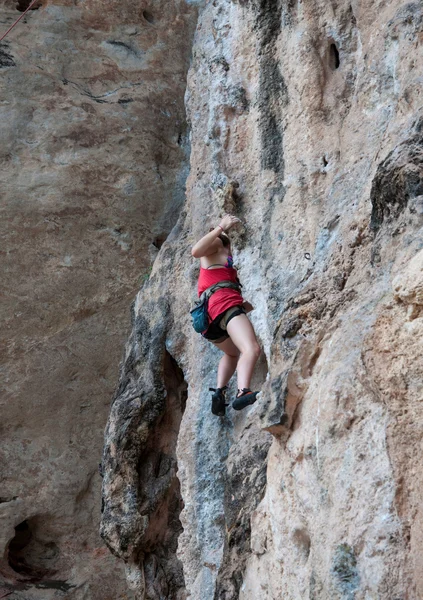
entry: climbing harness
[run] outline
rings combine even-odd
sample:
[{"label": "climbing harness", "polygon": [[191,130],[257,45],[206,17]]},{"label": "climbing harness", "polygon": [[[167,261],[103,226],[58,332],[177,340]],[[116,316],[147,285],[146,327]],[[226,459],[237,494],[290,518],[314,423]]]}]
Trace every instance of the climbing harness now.
[{"label": "climbing harness", "polygon": [[0,37],[0,43],[7,35],[17,24],[25,15],[38,0],[32,0],[32,1],[27,8],[22,14],[12,25],[3,35],[4,36]]},{"label": "climbing harness", "polygon": [[221,281],[207,288],[201,295],[198,301],[195,302],[196,306],[190,312],[194,329],[198,333],[202,333],[207,330],[209,325],[208,306],[208,300],[213,293],[219,289],[224,288],[230,288],[238,290],[236,291],[241,291],[241,285],[230,281]]}]

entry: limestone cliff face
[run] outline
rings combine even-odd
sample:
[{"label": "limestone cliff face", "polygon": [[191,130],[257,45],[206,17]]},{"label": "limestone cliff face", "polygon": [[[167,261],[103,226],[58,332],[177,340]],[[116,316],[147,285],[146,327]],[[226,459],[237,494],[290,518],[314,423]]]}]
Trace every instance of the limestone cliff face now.
[{"label": "limestone cliff face", "polygon": [[[423,3],[392,0],[239,0],[120,2],[42,0],[0,46],[2,237],[3,344],[2,447],[0,597],[33,600],[72,599],[203,600],[421,600],[423,596],[422,428],[423,240],[423,113],[421,103]],[[226,211],[237,213],[246,226],[234,234],[235,260],[246,297],[256,308],[250,315],[263,349],[253,385],[262,389],[260,400],[248,410],[219,419],[211,415],[209,385],[214,385],[220,352],[192,331],[189,315],[199,268],[189,248]],[[27,0],[0,0],[2,31],[27,7]],[[132,311],[132,326],[111,408],[109,400],[128,323],[128,307],[140,286]],[[109,412],[102,463],[101,535],[118,561],[99,540],[100,480],[97,470],[103,428]]]},{"label": "limestone cliff face", "polygon": [[[196,33],[186,95],[186,109],[191,128],[191,165],[186,200],[178,221],[160,251],[150,277],[138,295],[133,312],[133,326],[105,436],[102,534],[115,553],[126,561],[129,579],[137,597],[204,600],[356,599],[417,600],[423,597],[421,546],[423,539],[421,444],[422,434],[422,326],[423,123],[421,109],[423,10],[421,2],[322,0],[215,0],[202,6]],[[246,298],[256,305],[251,317],[264,351],[254,382],[262,388],[261,400],[247,411],[220,419],[211,415],[208,387],[214,384],[219,352],[192,331],[188,312],[194,295],[198,264],[190,257],[191,246],[225,210],[234,211],[246,225],[236,236],[236,262]]]},{"label": "limestone cliff face", "polygon": [[[184,105],[184,93],[197,15],[196,4],[182,1],[82,0],[42,0],[0,44],[0,141],[2,334],[1,338],[2,386],[1,402],[0,563],[0,597],[50,600],[56,598],[115,600],[128,597],[122,563],[112,557],[99,535],[101,480],[99,470],[104,432],[124,343],[130,328],[129,308],[161,245],[175,223],[183,202],[189,150]],[[0,0],[0,30],[2,34],[30,3],[26,0]]]}]

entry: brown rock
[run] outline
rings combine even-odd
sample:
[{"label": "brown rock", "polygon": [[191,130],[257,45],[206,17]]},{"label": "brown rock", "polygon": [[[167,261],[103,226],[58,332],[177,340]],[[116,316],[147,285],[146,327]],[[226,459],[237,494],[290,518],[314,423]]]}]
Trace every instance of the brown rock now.
[{"label": "brown rock", "polygon": [[[52,2],[30,11],[0,45],[1,100],[0,105],[0,183],[2,199],[1,239],[2,323],[1,357],[3,366],[1,432],[1,570],[4,589],[15,598],[48,600],[56,597],[100,599],[127,597],[123,565],[110,555],[99,535],[101,477],[98,473],[103,435],[124,340],[130,325],[129,308],[137,290],[147,277],[162,241],[173,227],[183,201],[187,164],[187,130],[183,102],[192,37],[196,20],[196,7],[185,3],[112,1]],[[25,2],[2,0],[0,5],[2,33],[22,12]]]},{"label": "brown rock", "polygon": [[[253,600],[353,598],[419,599],[422,595],[418,549],[422,534],[418,505],[420,470],[418,462],[421,414],[419,403],[420,311],[407,321],[407,305],[419,306],[421,205],[419,62],[417,51],[423,13],[419,3],[380,2],[361,4],[345,2],[275,3],[218,1],[206,4],[201,12],[188,79],[186,103],[192,130],[191,170],[187,185],[187,200],[177,228],[156,259],[153,277],[138,298],[136,314],[149,324],[152,300],[167,290],[169,317],[163,334],[167,348],[183,370],[189,394],[178,437],[176,454],[184,508],[180,516],[183,529],[177,545],[188,595],[195,600]],[[249,410],[220,421],[210,414],[208,386],[214,384],[218,352],[189,331],[189,298],[197,277],[188,248],[220,217],[223,199],[234,200],[229,184],[235,180],[239,185],[233,205],[246,226],[237,236],[235,257],[245,296],[256,308],[250,315],[266,355],[257,369],[257,385],[262,386],[261,400]],[[275,435],[266,459],[254,452],[257,438],[264,454],[268,447],[256,428],[258,424]],[[244,493],[266,460],[266,487]],[[141,356],[135,362],[137,373],[154,372],[157,351],[149,366]],[[229,100],[233,89],[246,90],[242,108]],[[116,442],[111,415],[106,449]]]},{"label": "brown rock", "polygon": [[[184,160],[174,121],[169,127],[167,93],[179,101],[195,8],[182,3],[139,7],[112,2],[107,9],[94,0],[84,8],[84,32],[67,38],[65,51],[79,59],[46,61],[46,48],[59,48],[62,28],[79,31],[82,7],[50,4],[31,14],[45,28],[36,55],[23,44],[1,46],[4,69],[28,71],[28,92],[43,88],[33,104],[5,96],[10,118],[1,122],[11,151],[4,158],[14,175],[8,204],[19,235],[11,247],[21,272],[31,274],[31,286],[42,281],[32,297],[24,284],[12,306],[18,315],[25,293],[50,316],[48,333],[35,318],[20,329],[13,320],[14,362],[20,377],[9,380],[9,393],[35,397],[33,429],[26,429],[21,402],[7,406],[7,436],[14,439],[6,488],[5,546],[20,522],[7,569],[29,564],[38,578],[56,577],[62,587],[81,539],[79,533],[63,567],[61,555],[76,522],[89,526],[95,491],[90,469],[81,484],[81,465],[91,465],[92,446],[82,446],[94,418],[90,412],[79,421],[73,437],[82,457],[75,461],[52,433],[57,422],[77,419],[65,401],[53,415],[46,408],[77,378],[84,360],[93,357],[106,382],[122,326],[115,316],[113,344],[107,345],[99,335],[97,306],[117,295],[116,316],[135,286],[135,274],[147,266],[148,240],[157,259],[133,306],[133,322],[104,439],[102,534],[113,553],[125,560],[127,579],[137,599],[204,600],[356,599],[417,600],[423,597],[422,564],[421,466],[421,251],[422,201],[420,39],[423,29],[421,2],[357,2],[221,0],[201,4],[184,101],[190,126],[191,164],[184,205],[178,176]],[[199,268],[190,255],[191,246],[225,211],[235,211],[245,225],[234,234],[236,260],[245,298],[255,306],[250,316],[263,349],[252,386],[262,391],[255,406],[220,419],[211,414],[208,387],[214,385],[220,351],[193,332],[188,314]],[[91,249],[102,247],[95,234],[87,235],[80,222],[93,229],[101,210],[101,235],[114,240],[125,257],[134,252],[134,222],[142,220],[140,250],[126,271],[126,260]],[[78,346],[68,342],[75,315],[90,325],[90,350],[73,361]],[[37,347],[54,348],[60,377],[44,377],[46,358]],[[21,184],[33,202],[18,212],[16,194]],[[56,493],[49,484],[66,465],[66,483]],[[118,203],[137,194],[142,182],[145,204]],[[60,172],[63,201],[55,196],[50,182]],[[30,484],[16,491],[16,464]],[[169,63],[163,53],[163,40],[175,40]],[[86,371],[84,391],[93,399],[91,370]],[[49,312],[50,285],[62,300]],[[75,290],[99,303],[76,301],[69,292]],[[17,455],[22,447],[31,458],[28,468]],[[106,558],[96,549],[101,580]],[[30,57],[36,56],[45,72],[36,72]],[[38,375],[19,385],[35,364]],[[48,157],[56,166],[34,171]],[[88,49],[103,62],[83,60]],[[67,279],[75,265],[84,276]],[[46,499],[46,511],[39,513],[39,498]],[[50,213],[48,236],[41,223]],[[55,137],[48,135],[50,123],[57,123]],[[134,33],[137,16],[145,28]],[[34,351],[40,352],[36,362],[27,362]]]}]

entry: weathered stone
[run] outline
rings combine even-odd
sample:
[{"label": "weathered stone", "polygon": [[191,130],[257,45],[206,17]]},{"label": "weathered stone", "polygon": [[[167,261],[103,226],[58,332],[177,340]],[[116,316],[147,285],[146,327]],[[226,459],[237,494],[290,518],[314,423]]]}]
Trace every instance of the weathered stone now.
[{"label": "weathered stone", "polygon": [[[188,180],[185,227],[193,243],[219,216],[222,206],[209,187],[212,180],[239,182],[237,213],[246,224],[235,257],[246,298],[256,305],[251,317],[267,357],[260,400],[246,415],[231,414],[224,423],[230,444],[222,444],[220,425],[208,415],[207,386],[215,383],[209,365],[219,358],[212,348],[205,358],[206,346],[194,337],[174,355],[183,366],[190,392],[179,435],[177,455],[184,507],[178,553],[183,564],[187,589],[195,599],[239,596],[240,600],[292,598],[403,597],[408,589],[413,600],[421,596],[417,549],[422,527],[413,518],[418,492],[408,476],[403,484],[408,492],[401,492],[403,517],[398,516],[396,468],[403,462],[412,473],[405,451],[407,433],[392,428],[385,397],[405,388],[399,373],[411,370],[408,397],[393,403],[392,414],[411,401],[414,426],[407,416],[405,428],[418,438],[417,365],[419,334],[411,342],[394,341],[396,330],[407,340],[406,307],[393,301],[391,281],[420,249],[421,212],[410,198],[397,220],[380,227],[376,240],[371,230],[373,186],[385,164],[391,169],[419,169],[418,147],[414,144],[420,113],[416,45],[419,34],[418,7],[401,7],[398,2],[348,3],[227,2],[220,0],[203,8],[194,46],[195,59],[188,74],[187,107],[192,130],[191,174]],[[257,421],[275,435],[267,461],[267,482],[265,496],[251,514],[250,527],[243,519],[227,543],[225,501],[231,487],[230,458]],[[394,370],[399,379],[383,384],[373,365],[381,369],[387,354],[378,337],[387,333],[394,346],[390,366],[401,346],[405,351]],[[249,112],[236,115],[226,110],[228,88],[242,85],[249,101]],[[214,57],[223,57],[230,68],[211,72],[206,67]],[[236,556],[247,556],[243,573],[226,569]],[[282,324],[301,323],[296,335],[288,338]],[[403,524],[414,532],[408,551]],[[242,492],[232,500],[241,512],[244,505]],[[169,335],[177,340],[180,315]],[[203,145],[205,128],[214,134],[207,145]],[[339,548],[349,548],[348,559],[341,560]],[[185,271],[192,273],[188,246]],[[239,531],[244,531],[253,551],[247,548]],[[178,279],[171,279],[168,290],[178,286]],[[415,185],[409,198],[422,194]],[[394,445],[396,467],[391,466]]]},{"label": "weathered stone", "polygon": [[[0,588],[17,598],[49,600],[60,597],[108,600],[127,597],[123,564],[112,556],[99,536],[101,481],[98,471],[104,431],[125,338],[130,327],[129,306],[150,270],[159,247],[176,222],[183,203],[189,145],[183,100],[197,14],[195,3],[160,1],[135,3],[128,0],[47,1],[30,11],[0,44],[0,162],[2,262],[2,334],[0,354],[2,364],[0,550]],[[25,0],[0,0],[0,36],[30,3]],[[176,470],[171,453],[163,450],[162,465],[171,462],[170,471]],[[130,548],[133,529],[129,528],[121,545]],[[122,444],[137,433],[120,431]],[[133,410],[142,397],[132,399]],[[167,498],[172,504],[174,491]],[[27,539],[18,540],[26,531]]]},{"label": "weathered stone", "polygon": [[394,298],[408,306],[408,314],[410,318],[415,318],[420,315],[423,305],[423,250],[421,250],[405,265],[394,279],[392,283]]},{"label": "weathered stone", "polygon": [[[185,200],[155,207],[169,225],[148,233],[154,263],[133,306],[132,326],[105,435],[102,534],[113,553],[125,560],[127,580],[137,599],[206,600],[352,599],[419,600],[423,597],[421,546],[423,542],[421,443],[422,437],[422,355],[421,266],[423,211],[421,181],[421,39],[423,16],[421,2],[368,1],[217,0],[201,3],[185,97],[192,152]],[[219,350],[194,333],[188,315],[199,269],[189,249],[227,211],[236,213],[245,225],[233,234],[235,259],[245,296],[255,307],[250,315],[263,351],[251,386],[262,391],[255,405],[239,413],[230,409],[224,419],[211,415],[209,386],[214,386]],[[106,20],[95,38],[108,60],[132,73],[144,69],[150,47],[131,34],[136,8],[124,5],[119,16],[126,29]],[[110,109],[108,97],[96,82],[77,81],[67,72],[60,78],[60,93],[82,95],[98,110]],[[56,550],[47,537],[38,536],[24,553],[34,570],[56,570]],[[162,193],[182,189],[175,174],[184,160],[177,154],[148,163],[164,181]],[[136,111],[140,90],[120,89],[113,110]],[[141,7],[142,22],[152,37],[159,20],[154,4]],[[148,131],[176,138],[156,111]],[[44,522],[21,511],[21,535]],[[139,139],[132,135],[122,163],[137,159]],[[120,187],[129,195],[138,183],[135,166]],[[124,252],[126,229],[112,222],[113,234]],[[18,499],[12,486],[3,495],[17,513]],[[22,50],[9,45],[5,51],[18,66]],[[162,87],[149,96],[152,104],[165,101]],[[15,567],[21,558],[18,538],[11,548]],[[171,73],[174,68],[159,60],[157,69]],[[43,559],[34,560],[33,549],[42,549]],[[88,139],[78,132],[71,145]],[[59,15],[53,5],[42,14]],[[16,67],[4,66],[2,74],[11,74]],[[107,144],[99,132],[95,145]],[[186,29],[193,13],[187,7]],[[110,172],[108,185],[118,185]],[[167,3],[163,16],[175,7]],[[70,585],[57,577],[57,586]]]},{"label": "weathered stone", "polygon": [[372,207],[371,226],[373,230],[378,230],[386,218],[390,221],[399,217],[410,201],[421,196],[423,192],[423,135],[421,131],[423,122],[419,121],[417,125],[417,133],[397,146],[379,166],[375,177],[372,183],[371,197]]},{"label": "weathered stone", "polygon": [[341,591],[345,598],[354,598],[356,590],[359,586],[359,579],[357,569],[357,561],[353,549],[347,544],[340,544],[336,549],[334,555],[332,569],[334,577],[336,581],[336,585]]}]

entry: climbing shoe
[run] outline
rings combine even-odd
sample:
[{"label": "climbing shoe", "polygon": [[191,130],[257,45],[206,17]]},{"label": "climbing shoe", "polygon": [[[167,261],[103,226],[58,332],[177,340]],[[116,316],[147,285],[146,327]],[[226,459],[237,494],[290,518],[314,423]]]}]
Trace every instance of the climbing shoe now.
[{"label": "climbing shoe", "polygon": [[226,406],[229,406],[226,402],[226,395],[227,385],[222,388],[209,388],[209,391],[213,391],[214,393],[212,396],[212,407],[211,409],[213,414],[217,416],[224,416],[226,412]]},{"label": "climbing shoe", "polygon": [[238,393],[235,400],[233,401],[232,406],[234,410],[241,410],[246,407],[255,403],[259,391],[253,392],[248,388],[243,388],[242,390],[238,390]]}]

